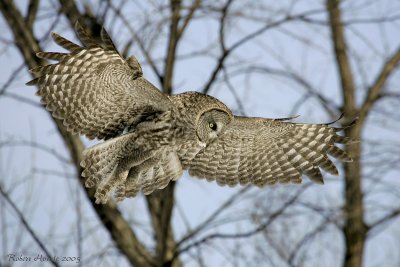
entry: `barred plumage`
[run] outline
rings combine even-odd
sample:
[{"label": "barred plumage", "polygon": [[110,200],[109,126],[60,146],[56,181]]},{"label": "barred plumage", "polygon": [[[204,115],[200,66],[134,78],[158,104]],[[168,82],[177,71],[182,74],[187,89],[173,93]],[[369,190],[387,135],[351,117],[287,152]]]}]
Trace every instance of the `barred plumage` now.
[{"label": "barred plumage", "polygon": [[143,78],[140,65],[131,64],[134,60],[125,60],[118,53],[104,29],[102,33],[102,44],[97,44],[77,23],[77,34],[86,47],[81,47],[54,33],[52,35],[54,41],[72,53],[67,54],[51,52],[38,52],[37,56],[44,59],[58,60],[58,63],[39,67],[31,70],[34,74],[40,76],[27,84],[30,85],[39,85],[38,95],[42,97],[41,101],[54,116],[63,120],[68,130],[85,135],[89,138],[109,139],[121,133],[124,129],[143,117],[158,112],[163,112],[171,109],[171,102],[168,97]]},{"label": "barred plumage", "polygon": [[322,124],[296,124],[270,119],[235,117],[233,122],[225,128],[224,134],[199,153],[191,163],[188,174],[212,180],[216,180],[218,184],[233,186],[239,183],[243,185],[250,183],[260,186],[267,184],[282,183],[300,183],[303,174],[318,183],[324,183],[319,167],[334,175],[338,175],[338,171],[327,155],[328,154],[343,161],[351,161],[350,157],[342,150],[335,146],[335,143],[347,143],[349,140],[335,134],[343,128],[335,128]]},{"label": "barred plumage", "polygon": [[40,58],[59,61],[57,63],[38,67],[31,71],[38,77],[27,83],[39,87],[37,94],[41,97],[41,101],[55,117],[62,119],[68,130],[92,138],[104,139],[105,141],[86,150],[81,164],[84,169],[82,176],[87,178],[86,187],[97,187],[95,195],[97,203],[106,203],[112,191],[117,200],[135,196],[139,191],[150,195],[154,190],[164,188],[172,180],[178,179],[186,168],[191,175],[229,186],[252,184],[262,186],[278,183],[301,183],[303,174],[315,182],[324,183],[320,169],[337,176],[338,170],[328,155],[343,161],[352,161],[346,152],[336,146],[337,143],[345,144],[351,142],[348,138],[337,134],[343,128],[335,128],[327,124],[297,124],[286,121],[293,118],[278,119],[251,118],[236,116],[220,101],[210,96],[194,92],[188,92],[173,96],[169,96],[161,92],[143,77],[141,66],[134,56],[127,59],[121,57],[107,32],[103,29],[101,33],[101,41],[97,42],[77,23],[75,31],[84,46],[80,46],[54,33],[52,35],[54,41],[69,52],[41,52],[36,55]]}]

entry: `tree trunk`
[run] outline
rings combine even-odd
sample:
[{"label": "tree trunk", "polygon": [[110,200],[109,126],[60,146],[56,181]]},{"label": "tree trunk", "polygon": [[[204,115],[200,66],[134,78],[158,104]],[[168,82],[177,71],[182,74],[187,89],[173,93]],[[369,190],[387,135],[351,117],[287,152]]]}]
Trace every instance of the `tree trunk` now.
[{"label": "tree trunk", "polygon": [[[345,149],[348,154],[353,157],[353,162],[345,163],[344,167],[345,183],[345,193],[344,222],[343,231],[345,238],[345,256],[343,266],[348,267],[362,267],[362,262],[364,245],[366,238],[366,229],[364,221],[363,199],[361,173],[361,166],[360,162],[361,148],[359,143],[347,145]],[[347,53],[347,46],[341,17],[340,0],[327,0],[327,12],[328,10],[336,61],[341,83],[343,100],[343,105],[342,109],[345,115],[345,121],[349,122],[356,116],[358,112],[355,99],[355,86],[349,60]],[[361,140],[361,132],[363,120],[360,120],[356,125],[350,128],[346,129],[345,134],[353,140]]]}]

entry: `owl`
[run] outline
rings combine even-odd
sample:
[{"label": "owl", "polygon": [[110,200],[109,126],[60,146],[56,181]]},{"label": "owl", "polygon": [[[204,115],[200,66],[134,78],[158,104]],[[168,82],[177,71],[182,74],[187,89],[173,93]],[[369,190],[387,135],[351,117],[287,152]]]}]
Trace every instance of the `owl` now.
[{"label": "owl", "polygon": [[104,141],[85,150],[81,164],[86,187],[96,187],[96,203],[106,203],[112,194],[119,201],[142,192],[147,194],[167,186],[169,182],[179,179],[185,169],[192,176],[230,186],[252,184],[261,187],[278,183],[301,183],[303,175],[318,183],[323,183],[321,169],[336,176],[339,172],[327,154],[342,161],[352,161],[346,153],[335,145],[348,143],[350,139],[336,134],[344,128],[335,128],[327,124],[305,124],[288,122],[294,118],[275,119],[235,116],[226,105],[214,97],[196,92],[187,92],[175,95],[166,95],[144,78],[140,64],[135,57],[122,58],[107,33],[103,28],[100,41],[95,40],[77,23],[76,32],[83,46],[78,45],[53,32],[54,41],[69,52],[38,52],[37,57],[59,62],[31,69],[36,78],[26,84],[38,86],[37,95],[41,96],[41,101],[54,117],[62,120],[67,129],[73,133],[84,135],[91,139],[97,138]]}]

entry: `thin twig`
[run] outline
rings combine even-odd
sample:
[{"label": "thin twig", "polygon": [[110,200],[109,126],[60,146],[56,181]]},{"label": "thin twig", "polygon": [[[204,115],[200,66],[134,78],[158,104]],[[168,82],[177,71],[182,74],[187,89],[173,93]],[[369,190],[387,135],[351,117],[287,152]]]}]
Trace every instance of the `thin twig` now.
[{"label": "thin twig", "polygon": [[33,24],[35,21],[38,9],[39,4],[39,0],[31,0],[29,3],[27,16],[26,17],[25,19],[27,27],[31,29],[33,28]]},{"label": "thin twig", "polygon": [[195,12],[199,7],[202,1],[203,0],[194,0],[193,4],[191,6],[187,15],[184,20],[181,27],[178,29],[178,33],[179,39],[180,39],[183,33],[189,24],[189,23],[193,17],[193,16]]},{"label": "thin twig", "polygon": [[283,70],[275,69],[269,67],[263,66],[256,66],[254,67],[250,67],[249,70],[262,72],[270,74],[287,78],[297,83],[307,91],[311,95],[317,98],[322,106],[331,117],[336,117],[340,111],[339,107],[335,106],[333,102],[329,100],[324,96],[320,93],[318,91],[315,87],[301,76],[293,72]]},{"label": "thin twig", "polygon": [[2,95],[3,97],[7,97],[23,103],[28,104],[36,108],[38,108],[43,109],[43,105],[35,101],[23,96],[17,94],[6,92],[5,91]]},{"label": "thin twig", "polygon": [[206,94],[210,89],[219,73],[222,69],[226,60],[231,53],[236,49],[243,45],[249,41],[266,32],[266,31],[279,26],[287,22],[293,21],[305,16],[314,14],[321,13],[321,10],[310,10],[312,11],[305,12],[301,14],[293,15],[288,15],[283,18],[273,22],[268,23],[251,33],[241,38],[228,48],[222,51],[222,54],[218,57],[217,63],[208,80],[201,91]]},{"label": "thin twig", "polygon": [[0,148],[3,147],[11,147],[26,146],[35,148],[45,152],[48,153],[56,158],[60,161],[64,163],[69,164],[71,163],[71,160],[58,153],[55,149],[48,147],[40,143],[39,143],[32,141],[18,141],[11,140],[7,141],[0,141]]},{"label": "thin twig", "polygon": [[376,100],[378,100],[383,87],[390,75],[396,68],[400,61],[400,46],[390,58],[385,62],[375,80],[372,85],[371,85],[363,102],[363,104],[360,110],[359,115],[360,120],[363,121],[366,117],[371,109]]},{"label": "thin twig", "polygon": [[118,8],[113,5],[111,1],[110,2],[110,8],[117,14],[124,24],[128,29],[133,38],[138,44],[141,51],[145,57],[148,63],[158,79],[159,79],[160,83],[162,83],[163,78],[152,57],[141,39],[133,28],[130,23],[130,21]]},{"label": "thin twig", "polygon": [[250,189],[250,185],[242,189],[229,198],[221,205],[207,218],[194,229],[189,233],[184,236],[178,243],[177,241],[177,247],[180,247],[183,243],[192,238],[196,235],[206,227],[213,221],[225,210],[235,202],[238,198],[238,197],[246,192]]},{"label": "thin twig", "polygon": [[8,88],[12,83],[18,76],[20,72],[24,69],[25,69],[25,62],[24,62],[18,66],[12,73],[8,78],[7,80],[0,89],[0,96],[4,94]]},{"label": "thin twig", "polygon": [[368,225],[367,226],[368,232],[369,235],[371,231],[375,229],[379,226],[399,217],[400,215],[400,209],[396,209],[394,210],[388,214],[384,216],[376,221]]},{"label": "thin twig", "polygon": [[35,232],[26,220],[21,212],[16,205],[11,199],[7,193],[0,184],[0,192],[3,197],[6,201],[12,208],[15,212],[22,223],[31,236],[38,245],[46,255],[49,259],[52,265],[57,267],[60,266],[54,259],[51,255],[47,248],[46,248],[44,244],[39,238]]},{"label": "thin twig", "polygon": [[298,199],[302,192],[312,184],[310,183],[305,185],[291,198],[279,209],[271,214],[266,222],[261,224],[254,229],[246,232],[240,233],[216,233],[208,235],[199,240],[192,243],[178,250],[174,254],[174,258],[181,254],[191,249],[191,248],[199,246],[213,239],[234,239],[245,238],[250,237],[259,233],[265,230],[269,226],[290,206]]},{"label": "thin twig", "polygon": [[230,81],[229,76],[225,67],[223,69],[224,80],[229,90],[232,94],[238,106],[239,111],[239,115],[246,116],[246,113],[244,107],[240,98],[236,92],[236,91],[233,85]]}]

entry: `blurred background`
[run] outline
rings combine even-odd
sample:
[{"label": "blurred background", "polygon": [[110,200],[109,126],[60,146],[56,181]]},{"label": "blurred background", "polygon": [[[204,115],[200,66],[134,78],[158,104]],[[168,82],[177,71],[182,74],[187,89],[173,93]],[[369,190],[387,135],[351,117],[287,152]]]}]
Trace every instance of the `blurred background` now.
[{"label": "blurred background", "polygon": [[[400,266],[400,144],[399,140],[400,70],[400,2],[389,0],[376,1],[364,0],[294,0],[272,1],[230,0],[162,0],[139,1],[74,0],[24,1],[1,0],[0,8],[0,266],[319,266]],[[103,24],[123,56],[135,55],[142,65],[145,77],[166,93],[174,94],[190,90],[211,94],[226,103],[236,114],[274,118],[302,115],[295,121],[321,123],[333,121],[344,112],[344,117],[334,125],[346,124],[358,116],[358,124],[342,133],[361,142],[344,148],[354,159],[353,163],[338,164],[340,175],[336,177],[325,173],[325,185],[315,185],[305,178],[302,185],[279,185],[265,188],[245,187],[229,188],[190,177],[187,173],[175,183],[147,197],[143,195],[117,203],[94,205],[93,191],[84,188],[79,163],[83,148],[98,143],[69,133],[44,109],[35,93],[36,89],[25,85],[32,77],[28,70],[44,62],[35,57],[37,51],[63,51],[51,41],[50,33],[54,31],[76,42],[73,26],[78,19],[94,36],[98,36]]]}]

